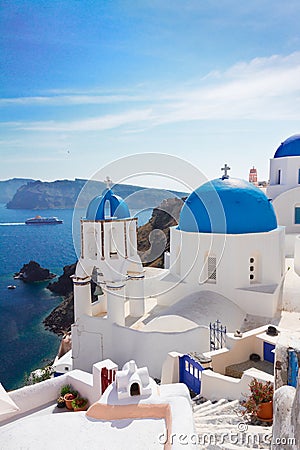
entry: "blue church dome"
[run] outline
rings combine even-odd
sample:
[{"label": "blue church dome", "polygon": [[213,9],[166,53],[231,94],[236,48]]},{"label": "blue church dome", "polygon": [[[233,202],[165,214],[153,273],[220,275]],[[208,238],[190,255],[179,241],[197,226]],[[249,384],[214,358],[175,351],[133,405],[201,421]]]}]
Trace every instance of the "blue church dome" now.
[{"label": "blue church dome", "polygon": [[128,207],[124,200],[120,197],[114,194],[111,189],[107,189],[103,191],[102,195],[95,197],[90,203],[87,209],[86,220],[96,221],[100,220],[104,220],[112,217],[117,219],[130,218],[130,212]]},{"label": "blue church dome", "polygon": [[297,134],[290,137],[283,142],[282,142],[275,153],[274,158],[277,158],[291,156],[300,156],[300,134]]},{"label": "blue church dome", "polygon": [[267,232],[277,228],[277,222],[274,210],[272,205],[268,200],[265,194],[258,188],[244,180],[231,178],[220,178],[206,183],[202,185],[189,195],[181,211],[178,228],[179,230],[192,232],[238,234]]}]

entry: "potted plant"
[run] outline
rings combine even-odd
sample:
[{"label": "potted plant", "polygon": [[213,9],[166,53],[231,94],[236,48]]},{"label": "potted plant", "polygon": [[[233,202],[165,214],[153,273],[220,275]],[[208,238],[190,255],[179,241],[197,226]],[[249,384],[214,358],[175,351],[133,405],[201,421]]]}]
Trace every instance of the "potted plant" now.
[{"label": "potted plant", "polygon": [[74,411],[84,411],[87,409],[88,405],[88,401],[86,398],[78,397],[72,401],[72,406]]},{"label": "potted plant", "polygon": [[63,396],[59,396],[57,400],[57,407],[60,408],[64,408],[66,406],[65,401]]},{"label": "potted plant", "polygon": [[75,391],[71,385],[63,385],[61,389],[61,396],[63,396],[65,403],[65,404],[68,409],[72,409],[72,401],[78,396],[78,392],[76,390]]},{"label": "potted plant", "polygon": [[67,393],[66,395],[65,393],[64,400],[67,408],[71,410],[73,409],[72,404],[73,400],[77,397],[76,394],[71,393]]},{"label": "potted plant", "polygon": [[273,396],[274,390],[273,383],[269,381],[265,382],[259,381],[254,377],[249,386],[251,394],[247,398],[241,405],[246,409],[243,411],[243,415],[249,415],[251,419],[259,419],[265,421],[272,421],[273,413]]}]

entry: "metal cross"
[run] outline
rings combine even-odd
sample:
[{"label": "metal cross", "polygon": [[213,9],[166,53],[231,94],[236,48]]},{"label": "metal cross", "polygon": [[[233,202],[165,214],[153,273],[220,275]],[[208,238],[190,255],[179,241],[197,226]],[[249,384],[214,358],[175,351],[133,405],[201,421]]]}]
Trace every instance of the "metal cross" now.
[{"label": "metal cross", "polygon": [[112,184],[112,181],[108,175],[104,181],[106,184],[107,189],[111,189],[110,188]]},{"label": "metal cross", "polygon": [[232,169],[226,164],[225,164],[223,168],[220,169],[223,171],[224,171],[224,176],[223,174],[222,179],[227,179],[229,178],[228,171]]}]

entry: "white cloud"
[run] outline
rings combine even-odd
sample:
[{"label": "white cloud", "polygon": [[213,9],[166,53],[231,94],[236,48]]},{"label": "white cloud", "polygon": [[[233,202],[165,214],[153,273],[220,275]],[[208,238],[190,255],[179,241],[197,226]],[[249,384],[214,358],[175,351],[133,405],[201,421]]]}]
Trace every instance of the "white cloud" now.
[{"label": "white cloud", "polygon": [[137,123],[141,121],[149,120],[151,116],[151,109],[146,110],[126,111],[125,113],[108,115],[86,119],[66,122],[44,121],[28,123],[24,122],[18,124],[18,128],[25,130],[44,131],[74,132],[87,131],[102,131],[115,128],[133,123]]},{"label": "white cloud", "polygon": [[[292,119],[296,120],[300,119],[300,51],[287,56],[275,55],[267,58],[256,58],[248,62],[240,62],[222,72],[213,71],[195,83],[187,85],[181,90],[174,86],[164,93],[158,91],[143,93],[139,87],[136,92],[99,95],[90,93],[77,95],[66,95],[51,97],[27,97],[23,99],[1,99],[4,104],[10,102],[18,104],[53,104],[81,104],[106,103],[119,104],[118,108],[124,111],[101,116],[67,121],[55,121],[23,122],[6,124],[20,129],[42,131],[82,131],[105,130],[117,128],[121,126],[127,126],[127,132],[133,131],[143,130],[160,124],[202,120],[255,119],[261,120],[266,119],[281,120]],[[145,102],[134,110],[128,108],[132,101]]]},{"label": "white cloud", "polygon": [[106,94],[101,95],[95,94],[75,94],[71,95],[62,95],[40,96],[24,97],[0,98],[0,106],[14,105],[25,106],[37,105],[46,106],[57,106],[80,105],[105,104],[110,104],[128,102],[138,102],[151,99],[147,97],[140,95],[131,96],[130,94]]}]

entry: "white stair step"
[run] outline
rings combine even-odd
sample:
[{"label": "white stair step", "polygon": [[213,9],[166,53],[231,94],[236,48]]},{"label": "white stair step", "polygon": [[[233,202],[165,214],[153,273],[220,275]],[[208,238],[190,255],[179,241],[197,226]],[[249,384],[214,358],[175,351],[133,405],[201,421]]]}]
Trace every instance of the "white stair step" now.
[{"label": "white stair step", "polygon": [[237,424],[241,422],[241,418],[239,416],[232,414],[226,414],[220,415],[222,414],[215,415],[209,414],[209,415],[198,417],[199,416],[194,416],[194,421],[197,425],[197,423],[208,424],[227,424],[225,423],[232,424]]},{"label": "white stair step", "polygon": [[207,406],[212,404],[210,400],[207,401],[201,404],[197,405],[193,405],[193,410],[194,412],[206,407]]},{"label": "white stair step", "polygon": [[228,404],[228,400],[224,399],[220,399],[219,401],[215,403],[211,403],[210,405],[206,406],[201,405],[202,407],[197,410],[197,415],[207,415],[208,412],[217,410],[219,406],[226,404]]},{"label": "white stair step", "polygon": [[194,418],[199,417],[205,417],[208,415],[213,415],[217,416],[222,415],[230,415],[242,418],[241,417],[238,413],[239,409],[239,403],[235,403],[232,405],[228,404],[220,405],[216,408],[205,409],[203,412],[201,409],[197,411],[194,411]]}]

